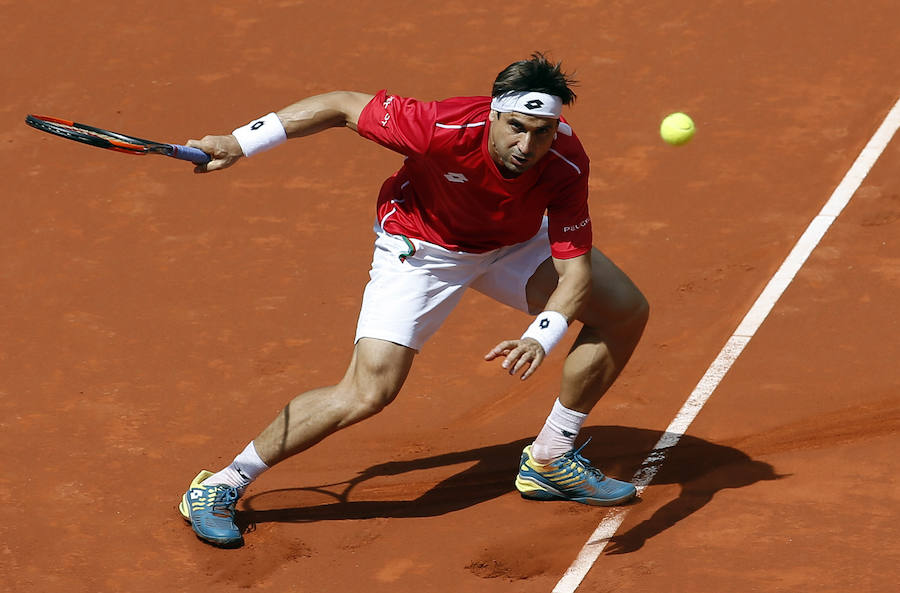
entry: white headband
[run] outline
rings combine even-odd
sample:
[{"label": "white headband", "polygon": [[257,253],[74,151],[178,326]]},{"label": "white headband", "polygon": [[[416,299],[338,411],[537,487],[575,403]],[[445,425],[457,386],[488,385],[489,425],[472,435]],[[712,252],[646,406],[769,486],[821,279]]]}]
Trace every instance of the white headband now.
[{"label": "white headband", "polygon": [[532,91],[511,91],[492,98],[491,109],[502,113],[517,112],[535,116],[560,118],[563,103],[560,97],[544,93]]}]

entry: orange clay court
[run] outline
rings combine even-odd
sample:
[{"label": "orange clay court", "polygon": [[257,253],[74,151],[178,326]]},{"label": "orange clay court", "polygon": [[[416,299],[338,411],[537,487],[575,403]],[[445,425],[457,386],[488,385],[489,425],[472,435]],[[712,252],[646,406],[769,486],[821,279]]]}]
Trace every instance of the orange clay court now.
[{"label": "orange clay court", "polygon": [[[630,275],[651,302],[651,322],[628,368],[587,420],[588,458],[614,477],[630,479],[900,97],[896,38],[900,7],[894,1],[566,2],[508,6],[455,1],[407,3],[215,2],[66,3],[0,2],[2,37],[0,256],[0,574],[4,591],[58,593],[193,591],[572,593],[561,581],[610,510],[573,504],[523,501],[513,487],[519,452],[539,428],[554,397],[565,348],[559,347],[536,375],[523,384],[480,358],[497,340],[526,328],[529,318],[471,293],[417,359],[403,392],[387,410],[266,473],[238,504],[247,544],[225,551],[200,543],[174,509],[197,467],[221,468],[296,393],[337,380],[348,360],[371,251],[375,197],[382,180],[399,166],[400,157],[341,129],[301,139],[215,175],[195,176],[186,162],[119,155],[40,134],[22,123],[26,113],[53,115],[173,143],[233,127],[309,95],[336,89],[391,92],[426,99],[490,93],[490,82],[504,65],[542,49],[577,73],[579,100],[566,114],[592,158],[591,202],[595,243]],[[620,524],[576,587],[579,592],[895,592],[900,581],[898,533],[900,450],[900,180],[900,139],[884,146],[857,189],[636,502],[624,507]],[[692,115],[699,133],[686,147],[666,146],[657,135],[661,117],[678,110]]]}]

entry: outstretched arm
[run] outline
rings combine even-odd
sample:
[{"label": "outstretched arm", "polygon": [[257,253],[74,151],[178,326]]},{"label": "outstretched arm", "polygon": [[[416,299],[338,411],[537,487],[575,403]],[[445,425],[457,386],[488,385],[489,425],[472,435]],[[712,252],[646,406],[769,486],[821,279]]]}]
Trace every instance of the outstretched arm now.
[{"label": "outstretched arm", "polygon": [[[356,131],[360,113],[373,96],[369,94],[349,91],[336,91],[303,99],[278,111],[276,114],[288,138],[307,136],[332,127],[347,127]],[[240,145],[232,134],[226,135],[208,135],[200,140],[189,140],[186,144],[204,151],[213,158],[209,163],[196,167],[195,172],[206,172],[228,168],[244,155]]]},{"label": "outstretched arm", "polygon": [[[561,327],[548,329],[552,333],[559,332],[557,337],[561,337],[570,323],[578,316],[590,296],[592,272],[589,253],[569,259],[552,259],[559,279],[544,308],[544,313],[538,316],[538,321],[548,312],[555,314]],[[521,379],[526,379],[534,373],[543,361],[547,353],[541,343],[533,337],[529,337],[530,328],[519,340],[504,340],[485,355],[485,360],[493,360],[504,356],[502,367],[512,375],[522,372]]]}]

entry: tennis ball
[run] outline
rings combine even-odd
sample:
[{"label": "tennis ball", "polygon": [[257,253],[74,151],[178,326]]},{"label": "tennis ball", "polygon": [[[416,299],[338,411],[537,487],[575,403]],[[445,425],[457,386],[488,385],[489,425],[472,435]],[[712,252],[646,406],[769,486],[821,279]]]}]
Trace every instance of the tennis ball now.
[{"label": "tennis ball", "polygon": [[692,139],[696,130],[693,120],[687,115],[678,111],[669,115],[664,118],[660,126],[660,135],[665,142],[671,145],[677,146],[685,144]]}]

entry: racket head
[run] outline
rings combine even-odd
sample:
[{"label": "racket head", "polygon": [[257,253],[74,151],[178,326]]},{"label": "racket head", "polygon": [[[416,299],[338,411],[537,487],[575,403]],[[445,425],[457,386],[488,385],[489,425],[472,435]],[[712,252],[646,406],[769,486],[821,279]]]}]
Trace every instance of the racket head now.
[{"label": "racket head", "polygon": [[92,146],[129,154],[140,155],[151,153],[158,154],[192,162],[196,164],[204,164],[210,161],[210,156],[198,149],[176,144],[170,144],[157,142],[55,117],[28,114],[26,118],[26,124],[38,130]]},{"label": "racket head", "polygon": [[29,114],[26,118],[26,124],[41,131],[93,146],[133,154],[145,154],[157,147],[157,152],[167,153],[167,145],[67,120],[48,116],[33,115]]}]

